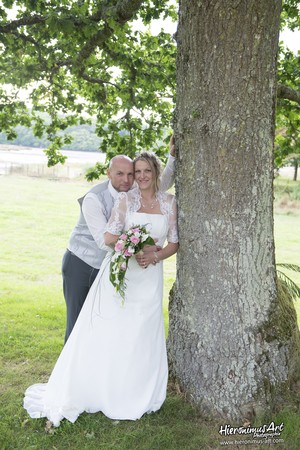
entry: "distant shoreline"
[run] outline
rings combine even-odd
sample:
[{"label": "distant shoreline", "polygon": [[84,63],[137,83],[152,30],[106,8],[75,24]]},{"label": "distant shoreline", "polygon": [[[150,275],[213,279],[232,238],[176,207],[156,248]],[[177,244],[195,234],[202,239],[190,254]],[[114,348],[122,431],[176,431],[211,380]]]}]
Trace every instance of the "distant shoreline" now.
[{"label": "distant shoreline", "polygon": [[[44,148],[36,147],[26,146],[11,144],[0,144],[0,151],[26,151],[26,150],[30,151],[37,150],[41,151],[45,150]],[[64,149],[63,152],[70,152],[83,153],[92,154],[90,153],[97,154],[101,154],[100,151],[94,152],[96,151],[86,151],[68,150]]]},{"label": "distant shoreline", "polygon": [[[47,158],[42,148],[30,147],[5,144],[0,144],[0,161],[10,164],[40,164],[47,165]],[[105,154],[98,152],[86,152],[71,150],[61,150],[61,153],[68,157],[64,166],[73,165],[84,167],[94,165],[98,162],[105,163]],[[280,175],[292,179],[294,174],[294,167],[284,167],[278,170]]]},{"label": "distant shoreline", "polygon": [[[19,154],[23,154],[27,153],[33,155],[44,155],[44,148],[34,147],[29,147],[22,145],[4,144],[0,144],[0,153],[7,152],[18,152]],[[91,159],[93,161],[97,158],[104,161],[105,155],[99,151],[91,151],[91,152],[76,150],[61,150],[62,154],[67,156],[80,155],[86,155],[87,159]]]},{"label": "distant shoreline", "polygon": [[62,150],[61,153],[67,158],[64,164],[57,164],[52,167],[48,167],[48,160],[43,148],[38,148],[12,145],[0,144],[0,175],[7,175],[17,173],[28,176],[47,177],[58,179],[63,178],[71,179],[76,178],[84,178],[87,169],[94,167],[97,162],[103,163],[106,155],[99,152],[87,152],[67,150]]},{"label": "distant shoreline", "polygon": [[[4,144],[0,144],[0,160],[3,161],[15,163],[28,164],[36,162],[43,164],[43,163],[47,164],[47,158],[44,152],[43,148],[30,147],[13,145]],[[71,150],[61,150],[61,153],[65,156],[67,156],[66,164],[80,164],[78,165],[94,164],[97,162],[105,162],[105,154],[98,152],[87,152]]]}]

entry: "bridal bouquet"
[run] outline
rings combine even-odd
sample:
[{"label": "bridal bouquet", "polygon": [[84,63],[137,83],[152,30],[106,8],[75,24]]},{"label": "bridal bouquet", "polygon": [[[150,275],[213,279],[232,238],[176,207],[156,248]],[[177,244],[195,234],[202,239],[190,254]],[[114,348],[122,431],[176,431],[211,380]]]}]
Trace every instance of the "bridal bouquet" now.
[{"label": "bridal bouquet", "polygon": [[125,277],[126,271],[128,266],[129,258],[141,252],[145,245],[156,245],[153,239],[150,235],[145,226],[136,225],[120,235],[114,247],[114,251],[110,263],[110,280],[118,293],[119,291],[124,303],[126,286]]}]

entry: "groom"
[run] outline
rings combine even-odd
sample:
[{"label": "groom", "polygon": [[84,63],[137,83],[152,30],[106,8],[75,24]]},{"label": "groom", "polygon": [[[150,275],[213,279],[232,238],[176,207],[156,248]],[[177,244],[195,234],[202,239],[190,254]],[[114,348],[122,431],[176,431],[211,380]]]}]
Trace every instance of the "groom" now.
[{"label": "groom", "polygon": [[[67,319],[65,337],[66,342],[73,328],[91,286],[96,277],[108,249],[104,243],[103,233],[110,216],[116,198],[119,192],[126,192],[132,188],[134,181],[133,161],[127,155],[117,155],[110,160],[109,168],[107,172],[108,180],[95,186],[83,197],[78,200],[80,207],[80,215],[78,221],[71,234],[68,247],[63,257],[62,265],[63,289],[67,310]],[[174,159],[175,149],[173,135],[170,141],[170,155],[161,180],[161,190],[167,190],[172,186],[174,178]]]}]

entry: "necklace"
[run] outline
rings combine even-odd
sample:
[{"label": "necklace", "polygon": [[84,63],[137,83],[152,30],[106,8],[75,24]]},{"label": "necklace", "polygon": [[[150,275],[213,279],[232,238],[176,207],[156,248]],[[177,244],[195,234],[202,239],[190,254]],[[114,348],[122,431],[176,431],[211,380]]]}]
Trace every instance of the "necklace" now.
[{"label": "necklace", "polygon": [[151,203],[152,204],[147,204],[146,206],[143,202],[143,199],[141,195],[141,203],[142,207],[146,209],[148,208],[153,209],[155,206],[157,202],[158,201],[156,195],[155,198]]}]

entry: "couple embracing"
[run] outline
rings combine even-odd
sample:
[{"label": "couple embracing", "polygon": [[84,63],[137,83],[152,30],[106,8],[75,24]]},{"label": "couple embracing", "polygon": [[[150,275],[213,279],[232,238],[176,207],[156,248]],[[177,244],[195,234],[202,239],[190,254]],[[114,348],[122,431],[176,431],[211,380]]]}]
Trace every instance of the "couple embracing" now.
[{"label": "couple embracing", "polygon": [[[171,155],[162,176],[160,172],[160,162],[154,153],[142,152],[132,161],[126,156],[118,156],[112,159],[108,173],[109,181],[96,186],[81,200],[81,215],[70,239],[70,244],[63,261],[64,292],[67,305],[67,319],[66,342],[47,383],[31,385],[25,393],[24,406],[32,418],[47,417],[56,427],[64,417],[73,423],[82,412],[101,412],[111,419],[124,420],[136,420],[146,413],[157,411],[162,405],[166,397],[168,371],[162,307],[163,289],[163,270],[162,261],[176,253],[178,246],[177,219],[175,196],[165,192],[173,182],[174,159]],[[115,250],[124,244],[127,237],[132,244],[128,251],[134,252],[134,245],[150,242],[138,255],[126,258],[119,264],[119,257]],[[174,143],[171,137],[170,148],[174,152]]]}]

